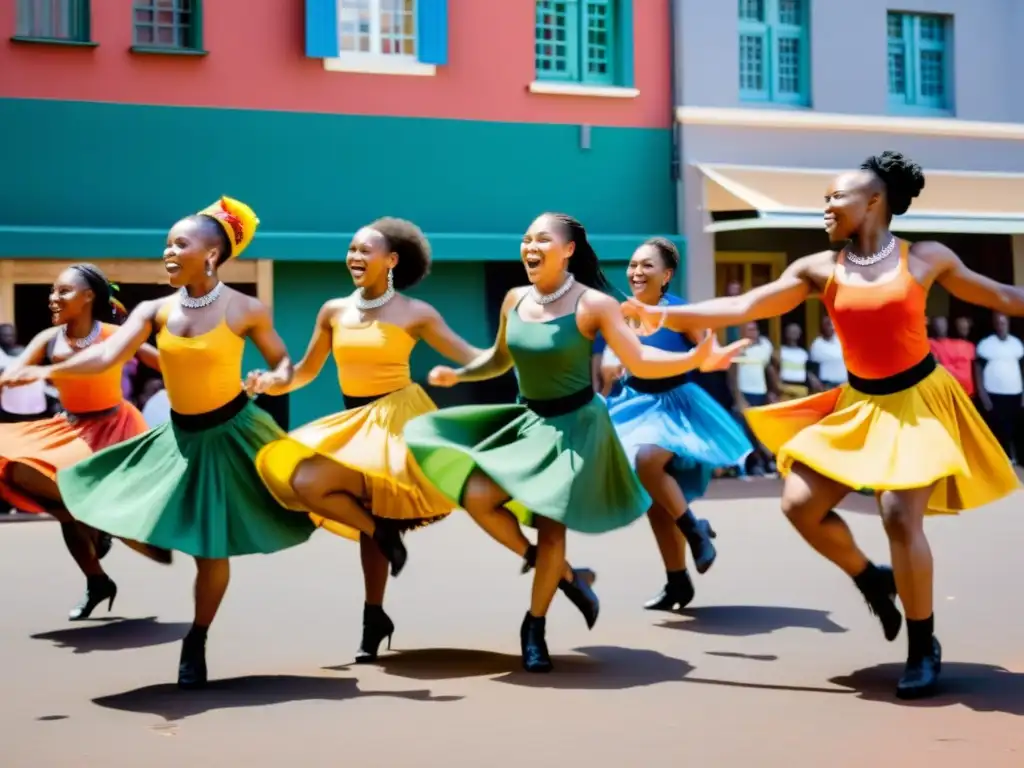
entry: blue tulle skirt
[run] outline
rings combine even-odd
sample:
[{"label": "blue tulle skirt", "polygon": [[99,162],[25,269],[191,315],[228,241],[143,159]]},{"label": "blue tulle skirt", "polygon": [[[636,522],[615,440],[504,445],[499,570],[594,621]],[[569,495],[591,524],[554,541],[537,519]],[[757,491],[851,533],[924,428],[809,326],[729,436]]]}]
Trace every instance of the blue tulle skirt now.
[{"label": "blue tulle skirt", "polygon": [[643,445],[656,445],[676,455],[667,468],[689,502],[703,496],[716,469],[743,465],[753,446],[736,420],[696,383],[687,382],[669,391],[655,394],[639,392],[624,384],[606,399],[610,416],[627,455],[635,470],[637,453]]}]

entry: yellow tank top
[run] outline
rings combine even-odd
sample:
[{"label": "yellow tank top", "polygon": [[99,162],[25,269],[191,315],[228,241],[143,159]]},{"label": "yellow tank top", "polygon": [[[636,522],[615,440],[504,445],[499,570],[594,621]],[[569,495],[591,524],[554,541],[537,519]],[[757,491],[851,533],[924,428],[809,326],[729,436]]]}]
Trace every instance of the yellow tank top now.
[{"label": "yellow tank top", "polygon": [[369,397],[391,393],[411,384],[409,361],[411,353],[417,341],[399,326],[379,321],[372,321],[366,326],[355,328],[344,326],[336,320],[333,325],[332,346],[342,392],[350,397]]},{"label": "yellow tank top", "polygon": [[190,338],[176,335],[169,331],[166,324],[170,308],[169,302],[159,312],[158,317],[161,327],[156,339],[165,387],[172,411],[189,416],[214,411],[237,397],[242,390],[242,362],[245,340],[232,332],[225,319],[209,332]]}]

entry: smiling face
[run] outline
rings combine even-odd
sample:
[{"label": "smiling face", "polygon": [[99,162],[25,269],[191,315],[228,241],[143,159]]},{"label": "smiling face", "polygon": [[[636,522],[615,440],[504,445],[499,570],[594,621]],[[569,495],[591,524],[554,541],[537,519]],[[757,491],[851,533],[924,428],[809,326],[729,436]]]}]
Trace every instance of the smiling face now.
[{"label": "smiling face", "polygon": [[531,284],[555,284],[567,268],[569,259],[575,250],[575,244],[568,240],[564,228],[558,220],[548,215],[542,215],[535,220],[525,234],[521,244],[521,259],[526,269],[527,276]]},{"label": "smiling face", "polygon": [[169,232],[163,258],[164,265],[169,277],[170,284],[175,288],[199,282],[207,275],[207,271],[215,271],[220,254],[220,247],[211,233],[211,228],[221,226],[214,221],[205,222],[193,217],[189,217],[176,223]]},{"label": "smiling face", "polygon": [[657,248],[651,245],[643,245],[635,251],[627,267],[627,278],[633,295],[639,300],[648,304],[657,304],[664,293],[665,288],[672,278],[672,269],[668,267]]},{"label": "smiling face", "polygon": [[350,244],[346,258],[346,264],[355,285],[361,288],[380,285],[382,288],[386,283],[388,270],[397,266],[397,254],[389,250],[387,240],[381,232],[365,226],[355,234]]},{"label": "smiling face", "polygon": [[10,323],[0,324],[0,349],[7,350],[14,349],[17,345],[17,335],[15,326]]},{"label": "smiling face", "polygon": [[79,272],[72,269],[66,269],[58,277],[51,289],[48,306],[51,314],[51,320],[54,325],[61,325],[69,323],[86,314],[90,316],[95,299],[95,295]]},{"label": "smiling face", "polygon": [[825,195],[824,226],[831,242],[836,242],[849,239],[862,227],[869,217],[878,213],[884,205],[877,181],[872,173],[865,171],[857,171],[842,174],[836,177],[830,185]]}]

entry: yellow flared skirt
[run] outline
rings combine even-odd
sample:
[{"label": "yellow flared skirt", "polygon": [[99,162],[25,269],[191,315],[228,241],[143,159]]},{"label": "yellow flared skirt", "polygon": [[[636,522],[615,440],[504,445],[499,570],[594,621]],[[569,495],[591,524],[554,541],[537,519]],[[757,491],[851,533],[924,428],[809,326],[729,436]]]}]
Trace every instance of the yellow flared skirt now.
[{"label": "yellow flared skirt", "polygon": [[266,487],[283,507],[308,512],[314,523],[340,536],[358,541],[359,532],[347,526],[318,516],[305,506],[291,487],[291,480],[300,462],[315,456],[322,456],[362,475],[370,496],[369,502],[374,516],[399,521],[401,528],[410,529],[439,521],[453,512],[451,503],[424,478],[407,450],[403,435],[404,426],[411,419],[438,409],[419,385],[412,384],[366,405],[322,418],[291,432],[287,437],[268,444],[256,456],[256,468]]},{"label": "yellow flared skirt", "polygon": [[796,462],[853,489],[902,490],[935,485],[928,507],[929,514],[952,514],[991,503],[1018,489],[1021,485],[1008,458],[962,388],[945,369],[938,367],[915,387],[893,394],[872,397],[845,386],[800,399],[745,410],[749,426],[766,448],[776,454],[778,469],[785,476]]}]

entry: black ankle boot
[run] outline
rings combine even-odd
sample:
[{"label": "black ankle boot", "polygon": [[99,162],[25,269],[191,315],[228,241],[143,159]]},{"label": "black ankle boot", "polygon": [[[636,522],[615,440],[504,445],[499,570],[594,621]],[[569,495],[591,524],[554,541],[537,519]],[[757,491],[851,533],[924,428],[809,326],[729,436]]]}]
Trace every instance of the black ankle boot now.
[{"label": "black ankle boot", "polygon": [[407,559],[407,552],[400,533],[397,528],[389,521],[375,519],[376,528],[372,538],[391,565],[390,574],[397,577],[405,566]]},{"label": "black ankle boot", "polygon": [[935,693],[941,669],[941,647],[934,633],[934,616],[921,620],[907,620],[908,648],[908,657],[904,673],[897,685],[896,696],[901,699],[916,699],[928,697]]},{"label": "black ankle boot", "polygon": [[83,600],[69,612],[69,621],[76,621],[88,619],[97,606],[105,600],[108,600],[108,612],[110,611],[117,594],[117,586],[107,575],[87,576],[87,589]]},{"label": "black ankle boot", "polygon": [[537,554],[537,546],[530,544],[528,547],[523,559],[521,574],[525,574],[535,567]]},{"label": "black ankle boot", "polygon": [[355,663],[369,663],[377,660],[379,644],[387,637],[389,651],[391,647],[391,640],[395,627],[392,621],[381,606],[364,604],[362,637],[359,649],[355,656]]},{"label": "black ankle boot", "polygon": [[545,637],[546,617],[535,617],[527,613],[521,626],[521,646],[523,667],[525,671],[535,673],[546,673],[551,671],[553,667],[548,650]]},{"label": "black ankle boot", "polygon": [[713,541],[718,536],[707,520],[695,518],[689,509],[675,523],[686,539],[692,554],[695,568],[699,574],[704,574],[713,564],[717,556],[717,551]]},{"label": "black ankle boot", "polygon": [[573,581],[562,579],[559,584],[559,588],[577,608],[582,614],[587,624],[588,629],[592,629],[597,621],[600,609],[600,602],[591,585],[596,581],[596,575],[591,569],[573,569]]},{"label": "black ankle boot", "polygon": [[869,563],[866,569],[852,579],[865,598],[872,613],[877,616],[882,626],[884,635],[887,640],[892,641],[898,636],[902,623],[902,616],[894,601],[897,593],[893,570],[887,566],[879,566]]},{"label": "black ankle boot", "polygon": [[667,571],[667,581],[661,593],[645,603],[644,608],[648,610],[671,611],[684,609],[695,597],[695,589],[687,570],[678,571]]},{"label": "black ankle boot", "polygon": [[182,689],[196,689],[205,687],[208,681],[207,668],[205,656],[205,647],[207,635],[207,628],[201,628],[194,626],[183,640],[179,662],[178,679],[178,687]]}]

